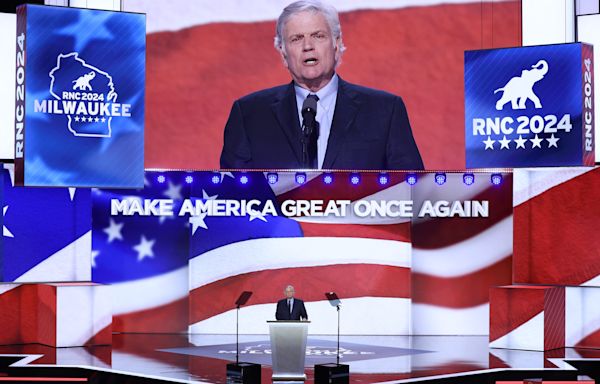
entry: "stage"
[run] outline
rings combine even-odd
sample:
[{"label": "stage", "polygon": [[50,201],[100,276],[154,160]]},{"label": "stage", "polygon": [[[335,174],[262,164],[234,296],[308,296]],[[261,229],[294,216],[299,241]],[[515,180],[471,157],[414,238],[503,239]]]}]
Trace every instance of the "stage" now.
[{"label": "stage", "polygon": [[[446,378],[456,382],[465,382],[465,373],[503,372],[509,370],[540,372],[534,376],[529,372],[525,378],[542,377],[543,370],[547,373],[569,368],[561,359],[575,360],[600,358],[600,350],[570,348],[541,352],[488,348],[488,336],[343,336],[341,340],[341,362],[350,365],[350,383],[387,383],[419,381]],[[104,371],[108,370],[162,380],[184,382],[226,383],[225,366],[228,362],[235,361],[235,335],[188,335],[114,334],[112,346],[104,346],[69,348],[54,348],[38,345],[0,346],[0,355],[42,355],[28,364],[34,368],[43,365],[79,367],[91,367]],[[240,340],[240,361],[262,364],[262,382],[270,382],[270,346],[268,335],[241,335]],[[308,341],[306,365],[307,383],[313,383],[313,364],[335,362],[335,337],[311,335]]]}]

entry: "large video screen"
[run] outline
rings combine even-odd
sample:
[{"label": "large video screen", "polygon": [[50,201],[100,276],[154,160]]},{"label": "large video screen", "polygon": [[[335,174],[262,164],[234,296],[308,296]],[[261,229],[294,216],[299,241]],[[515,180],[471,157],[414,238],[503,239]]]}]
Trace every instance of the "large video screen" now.
[{"label": "large video screen", "polygon": [[[302,168],[304,152],[301,130],[303,101],[310,89],[295,95],[292,83],[294,46],[291,37],[304,36],[307,46],[299,55],[304,67],[324,65],[328,58],[316,45],[321,37],[312,33],[320,28],[299,25],[304,20],[295,14],[284,24],[282,35],[287,61],[274,46],[277,18],[291,1],[215,2],[154,2],[128,0],[123,3],[124,11],[147,12],[147,96],[146,167],[212,169],[221,168]],[[463,51],[521,45],[521,1],[418,1],[414,0],[366,1],[331,1],[339,13],[344,51],[335,70],[339,78],[337,98],[329,100],[325,87],[317,91],[317,121],[321,112],[330,116],[321,122],[316,164],[308,168],[339,169],[406,169],[423,167],[427,169],[460,169],[465,168]],[[226,124],[229,128],[226,156],[222,156]],[[305,53],[316,52],[317,58]]]}]

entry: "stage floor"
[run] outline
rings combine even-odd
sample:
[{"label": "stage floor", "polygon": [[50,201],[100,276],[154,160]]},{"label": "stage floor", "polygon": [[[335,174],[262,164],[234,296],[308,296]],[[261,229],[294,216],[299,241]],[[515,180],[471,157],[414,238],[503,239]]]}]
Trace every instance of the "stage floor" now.
[{"label": "stage floor", "polygon": [[[394,382],[414,378],[498,368],[519,368],[528,369],[557,368],[548,358],[600,358],[600,350],[580,349],[562,349],[544,353],[540,352],[494,349],[489,349],[487,336],[341,336],[341,363],[350,364],[350,383],[373,383]],[[235,335],[176,335],[114,334],[112,346],[72,348],[53,348],[37,345],[0,346],[0,354],[33,354],[44,355],[30,364],[39,364],[90,366],[168,379],[212,383],[226,383],[225,364],[235,360]],[[240,361],[262,364],[263,383],[271,382],[269,335],[241,335],[240,340]],[[312,382],[314,364],[335,362],[336,338],[331,336],[315,336],[309,336],[306,362],[308,382]]]}]

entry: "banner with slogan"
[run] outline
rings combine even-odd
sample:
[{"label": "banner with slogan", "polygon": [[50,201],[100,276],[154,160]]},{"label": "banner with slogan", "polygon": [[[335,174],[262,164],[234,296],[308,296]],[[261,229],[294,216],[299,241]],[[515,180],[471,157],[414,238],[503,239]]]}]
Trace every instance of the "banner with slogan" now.
[{"label": "banner with slogan", "polygon": [[[93,191],[93,281],[113,285],[114,329],[119,332],[179,332],[225,334],[235,332],[235,299],[244,289],[254,292],[243,312],[242,333],[267,333],[266,321],[274,318],[275,302],[282,297],[284,287],[289,284],[295,286],[298,297],[305,300],[313,333],[335,334],[336,312],[327,302],[323,292],[334,291],[341,297],[346,318],[340,330],[344,334],[485,334],[487,330],[487,295],[483,296],[489,286],[511,283],[512,230],[512,180],[508,174],[495,174],[501,182],[491,183],[489,173],[478,173],[463,180],[463,174],[449,174],[442,179],[431,173],[270,172],[147,171],[144,189],[128,191],[100,188]],[[443,323],[423,320],[440,316],[450,319]]]},{"label": "banner with slogan", "polygon": [[17,185],[36,186],[87,186],[129,188],[143,186],[144,150],[145,39],[145,15],[128,13],[33,5],[22,5],[17,10],[15,148],[15,177]]}]

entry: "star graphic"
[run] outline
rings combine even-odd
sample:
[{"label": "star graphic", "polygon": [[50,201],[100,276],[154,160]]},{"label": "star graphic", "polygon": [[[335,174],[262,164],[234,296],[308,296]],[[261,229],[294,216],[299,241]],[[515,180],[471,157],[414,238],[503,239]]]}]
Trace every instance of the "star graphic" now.
[{"label": "star graphic", "polygon": [[120,240],[124,240],[121,233],[124,223],[117,223],[111,218],[110,217],[110,222],[108,227],[104,228],[103,231],[104,232],[108,235],[108,243],[110,243],[114,240],[116,239]]},{"label": "star graphic", "polygon": [[504,135],[502,140],[497,141],[501,144],[500,149],[510,149],[509,146],[509,142],[510,144],[511,140],[506,138],[506,136]]},{"label": "star graphic", "polygon": [[203,212],[198,215],[199,216],[192,215],[189,220],[189,221],[192,225],[192,236],[194,235],[198,228],[199,227],[203,228],[204,229],[208,229],[208,227],[203,219],[207,216],[207,212]]},{"label": "star graphic", "polygon": [[493,145],[495,141],[496,140],[492,140],[489,135],[486,141],[485,139],[483,142],[485,145],[485,150],[490,149],[492,149],[493,151],[494,147]]},{"label": "star graphic", "polygon": [[[11,232],[7,227],[3,225],[3,236],[6,237],[14,238],[14,236]],[[8,206],[4,206],[6,207],[3,207],[3,217],[5,217],[8,209]]]},{"label": "star graphic", "polygon": [[68,190],[70,198],[70,201],[73,201],[76,191],[76,188],[70,187],[69,186]]},{"label": "star graphic", "polygon": [[106,118],[103,117],[99,120],[103,123],[106,121]]},{"label": "star graphic", "polygon": [[202,199],[206,201],[209,200],[213,200],[217,199],[218,195],[209,196],[207,192],[203,189],[202,191],[203,195],[203,197]]},{"label": "star graphic", "polygon": [[155,241],[154,239],[150,240],[146,239],[144,235],[141,236],[140,244],[137,245],[132,248],[138,253],[137,261],[141,261],[147,257],[153,258],[154,254],[152,250],[153,244],[154,246]]},{"label": "star graphic", "polygon": [[74,119],[77,123],[78,122],[80,121],[79,116],[75,116]]},{"label": "star graphic", "polygon": [[178,200],[182,199],[182,196],[181,191],[182,187],[183,186],[174,184],[170,181],[168,183],[168,188],[163,194],[163,195],[168,197],[172,200]]},{"label": "star graphic", "polygon": [[230,177],[234,179],[235,179],[234,174],[233,176],[232,172],[220,172],[221,178],[220,182],[222,183],[224,179],[225,176]]},{"label": "star graphic", "polygon": [[528,139],[523,139],[521,135],[520,134],[518,139],[514,139],[514,141],[516,144],[516,149],[521,148],[525,149],[525,144],[527,140]]},{"label": "star graphic", "polygon": [[546,139],[548,142],[548,148],[553,147],[558,148],[557,142],[561,139],[560,138],[556,138],[553,133],[550,138],[546,138]]},{"label": "star graphic", "polygon": [[537,148],[541,148],[541,141],[542,143],[543,139],[539,138],[537,134],[536,133],[535,138],[531,139],[529,139],[532,143],[532,148],[539,147]]},{"label": "star graphic", "polygon": [[8,172],[10,177],[11,186],[14,186],[14,164],[4,164],[4,170],[5,168]]},{"label": "star graphic", "polygon": [[[85,11],[94,14],[89,17],[87,12],[85,16],[80,16],[77,22],[64,27],[55,33],[59,35],[66,35],[71,38],[75,38],[74,47],[74,51],[81,52],[84,47],[92,40],[110,40],[114,38],[113,34],[106,28],[105,23],[112,15],[110,12],[91,11]],[[89,20],[94,20],[93,28],[91,28]]]},{"label": "star graphic", "polygon": [[255,210],[253,209],[248,211],[249,215],[249,221],[254,221],[252,220],[257,219],[267,222],[267,220],[264,216],[261,211]]},{"label": "star graphic", "polygon": [[87,118],[88,123],[89,122],[92,122],[93,120],[93,119],[91,116]]},{"label": "star graphic", "polygon": [[97,117],[95,117],[94,120],[94,122],[99,122],[100,119]]},{"label": "star graphic", "polygon": [[94,268],[97,266],[96,263],[96,259],[100,253],[100,252],[96,250],[92,250],[91,253],[91,267]]}]

